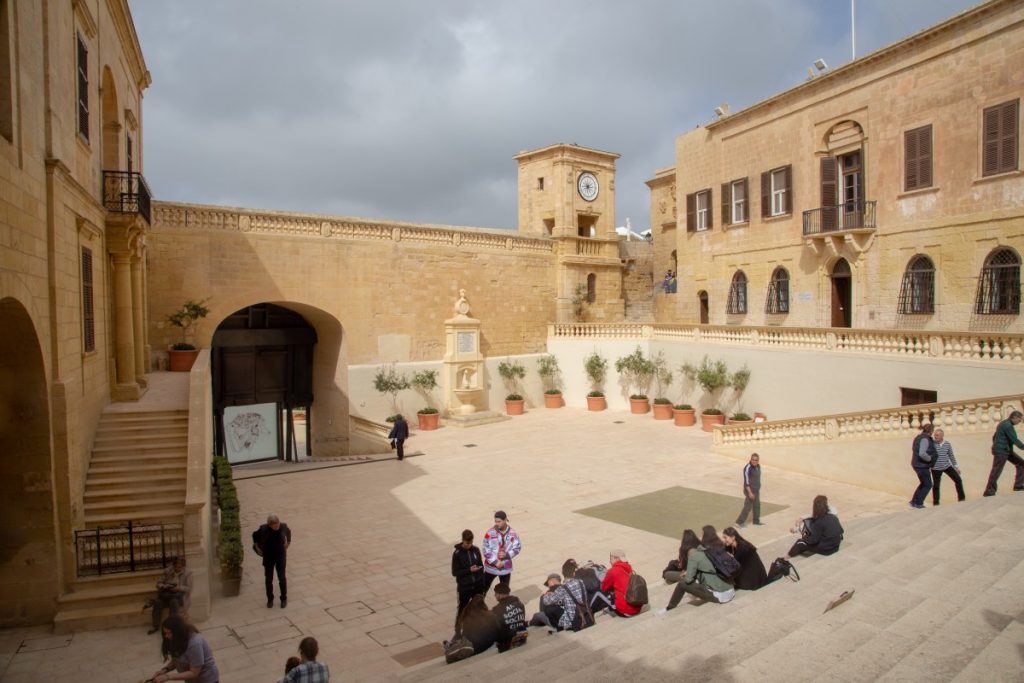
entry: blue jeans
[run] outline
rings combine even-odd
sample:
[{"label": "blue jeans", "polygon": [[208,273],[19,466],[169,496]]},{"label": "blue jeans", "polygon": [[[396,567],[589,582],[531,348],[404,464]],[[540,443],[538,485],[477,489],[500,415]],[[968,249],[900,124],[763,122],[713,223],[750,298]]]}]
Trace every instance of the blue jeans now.
[{"label": "blue jeans", "polygon": [[922,506],[927,495],[932,489],[933,485],[930,468],[913,468],[918,477],[920,482],[914,493],[910,503],[916,506]]}]

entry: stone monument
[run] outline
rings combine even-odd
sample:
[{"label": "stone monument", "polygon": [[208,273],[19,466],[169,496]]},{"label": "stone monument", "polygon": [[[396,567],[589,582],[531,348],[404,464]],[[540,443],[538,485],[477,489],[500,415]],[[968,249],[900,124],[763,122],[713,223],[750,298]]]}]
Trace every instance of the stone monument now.
[{"label": "stone monument", "polygon": [[455,316],[445,321],[445,337],[446,349],[444,357],[443,387],[448,424],[464,427],[504,420],[508,417],[488,411],[488,394],[484,362],[480,341],[481,321],[470,316],[470,308],[465,289],[459,289],[459,297],[454,306]]}]

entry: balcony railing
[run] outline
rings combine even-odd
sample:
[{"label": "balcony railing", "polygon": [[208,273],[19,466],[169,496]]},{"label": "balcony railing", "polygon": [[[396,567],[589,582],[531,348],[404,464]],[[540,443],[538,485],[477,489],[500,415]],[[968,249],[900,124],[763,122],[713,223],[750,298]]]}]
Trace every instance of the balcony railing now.
[{"label": "balcony railing", "polygon": [[124,527],[104,527],[75,531],[77,576],[84,576],[139,571],[164,568],[174,557],[184,555],[184,533],[182,524],[163,524],[135,525],[131,521]]},{"label": "balcony railing", "polygon": [[121,171],[105,171],[103,173],[103,200],[105,208],[112,212],[138,214],[149,224],[151,223],[151,193],[145,180],[141,173]]},{"label": "balcony railing", "polygon": [[804,236],[850,230],[872,230],[876,228],[876,221],[875,217],[876,201],[859,200],[854,202],[848,202],[838,205],[821,207],[803,212],[803,232]]}]

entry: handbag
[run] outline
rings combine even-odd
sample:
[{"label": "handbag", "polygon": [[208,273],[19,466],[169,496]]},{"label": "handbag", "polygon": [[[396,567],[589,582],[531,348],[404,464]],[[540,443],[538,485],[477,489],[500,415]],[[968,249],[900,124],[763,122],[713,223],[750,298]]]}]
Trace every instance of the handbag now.
[{"label": "handbag", "polygon": [[449,664],[466,659],[474,655],[474,651],[473,644],[464,636],[460,634],[456,636],[450,641],[446,641],[444,649],[446,663]]},{"label": "handbag", "polygon": [[771,583],[783,577],[789,577],[792,581],[796,582],[800,580],[800,576],[796,569],[790,561],[782,556],[772,562],[767,577],[767,582]]}]

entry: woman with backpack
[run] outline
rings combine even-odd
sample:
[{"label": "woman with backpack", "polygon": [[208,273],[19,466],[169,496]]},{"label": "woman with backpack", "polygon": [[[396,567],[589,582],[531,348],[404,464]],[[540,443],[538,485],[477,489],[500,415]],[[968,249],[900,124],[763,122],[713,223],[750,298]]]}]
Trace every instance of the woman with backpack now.
[{"label": "woman with backpack", "polygon": [[686,529],[683,533],[678,558],[670,561],[663,572],[663,579],[668,583],[678,583],[685,575],[689,550],[695,548],[700,544],[700,540],[692,529]]},{"label": "woman with backpack", "polygon": [[804,518],[799,528],[802,537],[788,551],[789,558],[797,555],[817,553],[824,555],[831,555],[838,551],[843,538],[844,531],[836,515],[830,511],[827,496],[819,495],[814,498],[812,505],[812,514],[810,518]]},{"label": "woman with backpack", "polygon": [[658,612],[662,614],[677,607],[686,593],[690,593],[702,600],[723,604],[732,600],[735,596],[735,588],[727,579],[720,576],[708,554],[724,551],[724,545],[712,526],[704,526],[700,545],[688,551],[686,561],[686,574],[677,585],[666,608]]},{"label": "woman with backpack", "polygon": [[740,565],[741,569],[735,581],[735,588],[739,590],[757,590],[768,582],[766,569],[758,554],[757,549],[754,545],[742,537],[734,527],[728,527],[722,531],[722,539],[726,548],[735,558]]}]

